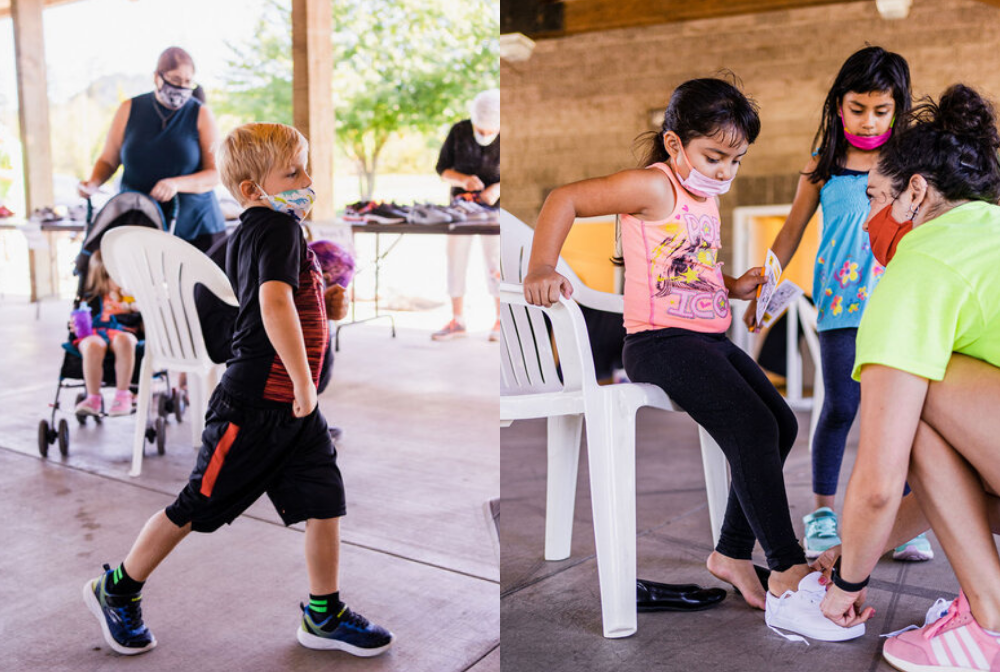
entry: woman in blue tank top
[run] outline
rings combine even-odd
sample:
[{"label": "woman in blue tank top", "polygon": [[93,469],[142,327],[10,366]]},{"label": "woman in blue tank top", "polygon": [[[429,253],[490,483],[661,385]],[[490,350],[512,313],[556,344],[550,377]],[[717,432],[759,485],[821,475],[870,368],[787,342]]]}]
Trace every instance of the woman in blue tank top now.
[{"label": "woman in blue tank top", "polygon": [[187,51],[171,46],[160,55],[154,79],[156,90],[124,102],[116,113],[103,150],[88,180],[81,183],[78,190],[81,196],[89,197],[122,166],[122,189],[145,193],[164,204],[167,219],[173,218],[172,201],[177,196],[176,235],[205,251],[225,235],[225,221],[213,190],[219,181],[213,150],[219,136],[214,118],[208,108],[192,97],[194,70],[193,61]]}]

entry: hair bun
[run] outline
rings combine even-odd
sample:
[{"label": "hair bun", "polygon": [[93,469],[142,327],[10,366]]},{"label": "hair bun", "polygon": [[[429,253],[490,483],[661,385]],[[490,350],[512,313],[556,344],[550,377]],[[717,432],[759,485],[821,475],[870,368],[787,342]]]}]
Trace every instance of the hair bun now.
[{"label": "hair bun", "polygon": [[956,84],[947,89],[941,96],[935,121],[941,130],[957,135],[976,137],[986,142],[995,150],[1000,149],[1000,134],[997,129],[995,112],[991,103],[982,97],[973,89],[962,84]]}]

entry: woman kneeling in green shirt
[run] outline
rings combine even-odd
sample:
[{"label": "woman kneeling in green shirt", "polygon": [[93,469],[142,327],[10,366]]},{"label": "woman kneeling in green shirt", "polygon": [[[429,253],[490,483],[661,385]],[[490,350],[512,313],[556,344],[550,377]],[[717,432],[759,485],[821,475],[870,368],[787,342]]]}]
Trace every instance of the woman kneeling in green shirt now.
[{"label": "woman kneeling in green shirt", "polygon": [[[991,530],[1000,530],[1000,324],[1000,166],[997,153],[1000,145],[993,108],[972,89],[957,84],[944,93],[938,105],[926,104],[914,110],[914,124],[886,146],[867,184],[872,211],[867,225],[876,256],[895,250],[859,328],[854,377],[862,382],[861,429],[858,451],[844,506],[842,554],[823,605],[824,614],[844,627],[868,620],[874,612],[864,606],[866,581],[883,552],[931,527],[940,541],[963,589],[944,617],[924,627],[886,640],[883,656],[898,669],[997,669],[1000,661],[1000,563]],[[818,561],[828,567],[837,554],[832,552]],[[900,500],[907,480],[914,492]],[[912,232],[897,240],[912,219]]]}]

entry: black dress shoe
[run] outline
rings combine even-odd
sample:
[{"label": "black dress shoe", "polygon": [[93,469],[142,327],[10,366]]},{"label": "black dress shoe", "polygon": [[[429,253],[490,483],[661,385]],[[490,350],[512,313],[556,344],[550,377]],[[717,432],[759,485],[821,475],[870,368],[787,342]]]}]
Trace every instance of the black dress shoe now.
[{"label": "black dress shoe", "polygon": [[692,584],[675,585],[658,583],[640,579],[637,582],[637,611],[642,612],[665,611],[695,611],[707,609],[718,605],[725,599],[726,591],[718,588],[705,588]]},{"label": "black dress shoe", "polygon": [[[765,591],[769,591],[768,582],[771,571],[769,569],[754,565],[754,569],[758,579]],[[741,591],[734,586],[733,589],[735,593],[742,595]]]}]

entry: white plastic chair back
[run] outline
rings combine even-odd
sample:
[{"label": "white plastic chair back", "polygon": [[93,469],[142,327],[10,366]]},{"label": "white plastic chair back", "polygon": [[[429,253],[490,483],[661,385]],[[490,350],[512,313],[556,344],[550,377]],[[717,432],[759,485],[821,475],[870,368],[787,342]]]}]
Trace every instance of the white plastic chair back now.
[{"label": "white plastic chair back", "polygon": [[179,371],[199,373],[215,367],[207,351],[195,303],[194,286],[200,283],[218,297],[231,305],[238,305],[228,278],[214,262],[194,246],[168,233],[141,227],[119,227],[106,234],[102,242],[102,256],[111,276],[136,299],[143,317],[146,334],[146,354],[152,353],[159,367]]},{"label": "white plastic chair back", "polygon": [[228,305],[238,306],[237,300],[227,277],[212,260],[192,245],[168,233],[147,228],[125,226],[106,232],[101,244],[102,258],[110,276],[136,299],[143,318],[147,342],[141,370],[131,476],[140,474],[153,372],[164,369],[187,373],[189,394],[191,399],[192,444],[200,446],[208,397],[218,381],[218,372],[222,365],[215,364],[208,354],[195,302],[194,288],[199,283]]}]

